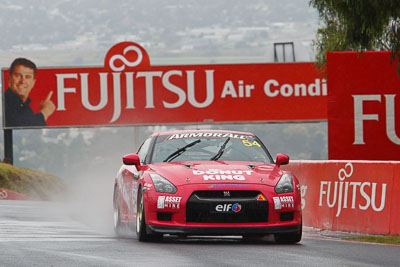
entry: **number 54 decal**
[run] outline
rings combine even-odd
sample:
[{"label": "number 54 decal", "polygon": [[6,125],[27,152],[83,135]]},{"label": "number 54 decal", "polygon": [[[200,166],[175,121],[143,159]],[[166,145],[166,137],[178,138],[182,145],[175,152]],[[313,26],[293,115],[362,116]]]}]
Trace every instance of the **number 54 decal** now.
[{"label": "number 54 decal", "polygon": [[252,146],[257,145],[255,146],[261,147],[259,143],[256,141],[251,142],[248,140],[242,140],[242,143],[246,146],[250,146],[248,147]]}]

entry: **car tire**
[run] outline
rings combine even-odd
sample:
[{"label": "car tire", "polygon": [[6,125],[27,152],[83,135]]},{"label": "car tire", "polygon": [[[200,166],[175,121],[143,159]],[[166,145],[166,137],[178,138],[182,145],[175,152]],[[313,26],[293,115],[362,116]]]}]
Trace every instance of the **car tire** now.
[{"label": "car tire", "polygon": [[139,191],[137,210],[136,219],[136,231],[137,237],[140,242],[145,242],[158,240],[162,238],[162,235],[150,234],[147,233],[146,228],[145,210],[144,201],[142,190]]},{"label": "car tire", "polygon": [[114,224],[113,223],[114,228],[114,231],[117,236],[122,236],[123,229],[123,224],[121,221],[121,217],[119,203],[119,199],[118,190],[116,186],[114,190],[113,210]]},{"label": "car tire", "polygon": [[264,241],[265,235],[261,234],[262,235],[256,234],[244,234],[246,235],[242,235],[242,240],[245,242],[260,242]]},{"label": "car tire", "polygon": [[302,227],[300,227],[300,230],[296,232],[292,233],[283,233],[275,234],[275,239],[277,243],[286,244],[292,244],[300,242],[302,237]]}]

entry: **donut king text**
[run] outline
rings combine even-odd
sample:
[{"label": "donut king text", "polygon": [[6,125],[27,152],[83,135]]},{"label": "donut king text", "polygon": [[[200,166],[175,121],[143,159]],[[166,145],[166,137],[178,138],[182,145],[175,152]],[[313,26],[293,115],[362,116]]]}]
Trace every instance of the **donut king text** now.
[{"label": "donut king text", "polygon": [[193,170],[193,174],[196,175],[202,175],[204,180],[206,181],[211,180],[217,180],[215,181],[222,180],[246,180],[246,175],[250,176],[254,172],[251,170],[244,170],[246,171],[238,170],[209,170],[205,171],[197,170]]}]

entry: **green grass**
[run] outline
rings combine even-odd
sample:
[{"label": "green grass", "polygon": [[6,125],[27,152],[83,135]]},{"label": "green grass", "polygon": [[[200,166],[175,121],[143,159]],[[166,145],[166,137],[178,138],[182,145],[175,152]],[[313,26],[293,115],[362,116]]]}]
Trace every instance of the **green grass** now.
[{"label": "green grass", "polygon": [[46,173],[30,169],[24,168],[19,168],[9,164],[4,163],[0,163],[0,188],[4,188],[15,192],[24,194],[34,199],[41,200],[51,200],[54,196],[59,195],[65,191],[65,185],[63,181],[58,177],[51,174]]},{"label": "green grass", "polygon": [[344,240],[355,241],[365,242],[378,243],[391,244],[395,244],[400,245],[400,236],[361,236],[359,237],[354,237],[344,238]]}]

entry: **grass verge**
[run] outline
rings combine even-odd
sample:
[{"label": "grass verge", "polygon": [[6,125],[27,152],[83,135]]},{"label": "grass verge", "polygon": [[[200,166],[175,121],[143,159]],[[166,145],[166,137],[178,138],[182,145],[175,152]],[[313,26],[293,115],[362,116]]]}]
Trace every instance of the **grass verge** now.
[{"label": "grass verge", "polygon": [[344,240],[355,241],[365,242],[376,243],[393,244],[400,245],[400,236],[361,236],[357,237],[353,237],[343,238]]},{"label": "grass verge", "polygon": [[4,163],[0,163],[0,188],[4,188],[15,192],[24,194],[34,199],[41,200],[52,200],[56,196],[58,196],[64,192],[66,187],[62,179],[54,175],[30,169],[16,167],[12,165]]}]

